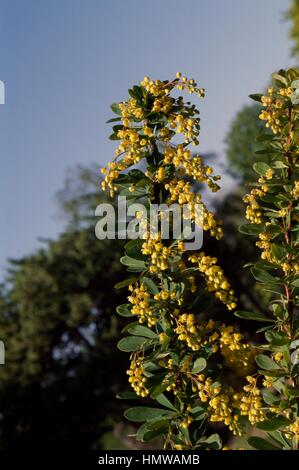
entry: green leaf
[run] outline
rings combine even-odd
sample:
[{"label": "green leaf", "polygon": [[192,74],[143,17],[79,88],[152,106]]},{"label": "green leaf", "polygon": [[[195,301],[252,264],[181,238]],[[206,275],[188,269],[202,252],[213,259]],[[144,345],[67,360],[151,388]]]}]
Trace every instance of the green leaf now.
[{"label": "green leaf", "polygon": [[287,87],[288,87],[288,80],[282,75],[278,73],[273,73],[272,76],[273,79],[283,84]]},{"label": "green leaf", "polygon": [[122,119],[118,117],[115,118],[112,118],[106,121],[107,125],[109,123],[118,122]]},{"label": "green leaf", "polygon": [[131,304],[120,304],[116,309],[117,313],[122,316],[124,317],[128,317],[132,316],[132,314],[130,310],[131,306]]},{"label": "green leaf", "polygon": [[291,282],[292,287],[299,287],[299,278],[295,279],[295,280]]},{"label": "green leaf", "polygon": [[260,261],[259,261],[254,265],[257,269],[262,270],[270,271],[274,269],[274,265],[271,263],[267,261],[262,260]]},{"label": "green leaf", "polygon": [[255,155],[272,155],[273,153],[277,153],[277,151],[272,150],[274,149],[268,148],[263,148],[265,149],[260,149],[254,152]]},{"label": "green leaf", "polygon": [[124,257],[121,257],[120,261],[123,265],[134,268],[145,268],[146,266],[144,261],[127,256],[122,256]]},{"label": "green leaf", "polygon": [[278,161],[274,161],[273,164],[272,162],[273,168],[278,169],[288,168],[287,167],[287,165],[281,161],[280,160],[276,160]]},{"label": "green leaf", "polygon": [[129,171],[128,174],[135,182],[145,178],[145,173],[138,169],[133,169]]},{"label": "green leaf", "polygon": [[128,92],[131,97],[135,99],[138,97],[136,96],[133,89],[129,89]]},{"label": "green leaf", "polygon": [[285,256],[286,255],[285,250],[281,245],[274,243],[272,243],[271,246],[271,252],[274,257],[277,261],[281,261]]},{"label": "green leaf", "polygon": [[174,411],[177,411],[173,404],[170,401],[163,393],[162,393],[155,397],[155,398],[159,404]]},{"label": "green leaf", "polygon": [[134,87],[133,85],[133,90],[136,97],[140,102],[143,98],[143,92],[141,87],[136,85]]},{"label": "green leaf", "polygon": [[269,431],[268,434],[269,438],[270,437],[277,443],[283,447],[283,450],[292,450],[292,448],[289,442],[288,441],[280,431]]},{"label": "green leaf", "polygon": [[146,340],[146,338],[138,336],[128,336],[123,338],[119,341],[117,345],[118,349],[124,352],[131,352],[135,350],[143,344]]},{"label": "green leaf", "polygon": [[262,391],[262,395],[264,400],[268,405],[272,405],[280,401],[280,398],[275,395],[271,392],[268,390],[266,389]]},{"label": "green leaf", "polygon": [[154,281],[150,278],[146,277],[142,277],[141,279],[142,285],[143,283],[146,287],[149,293],[154,294],[160,293],[159,292],[159,290],[157,286]]},{"label": "green leaf", "polygon": [[138,278],[136,277],[131,277],[127,279],[126,279],[115,284],[115,289],[120,289],[128,286],[134,283]]},{"label": "green leaf", "polygon": [[257,364],[260,368],[264,370],[268,370],[279,369],[279,367],[277,363],[275,362],[269,357],[265,355],[261,354],[258,354],[255,359]]},{"label": "green leaf", "polygon": [[290,424],[291,422],[290,420],[285,417],[281,416],[277,416],[268,420],[258,423],[257,426],[260,429],[266,431],[274,431],[282,427],[284,427]]},{"label": "green leaf", "polygon": [[268,133],[262,133],[258,135],[255,140],[258,142],[271,141],[273,139],[273,135]]},{"label": "green leaf", "polygon": [[[278,368],[278,369],[269,370],[265,370],[259,369],[259,373],[265,375],[263,376],[275,377],[273,378],[285,377],[286,373],[287,372],[283,369]],[[273,385],[275,388],[276,383],[274,381]]]},{"label": "green leaf", "polygon": [[206,415],[207,414],[207,410],[204,408],[200,406],[196,406],[190,410],[191,413],[195,421],[202,421],[203,419]]},{"label": "green leaf", "polygon": [[249,97],[250,98],[255,101],[260,102],[261,102],[261,97],[264,95],[260,94],[250,94]]},{"label": "green leaf", "polygon": [[120,399],[124,400],[137,399],[139,398],[135,392],[133,391],[124,391],[126,392],[121,392],[116,395],[117,398]]},{"label": "green leaf", "polygon": [[255,312],[241,311],[240,312],[239,310],[234,312],[234,315],[237,317],[248,320],[252,320],[264,322],[274,322],[274,320],[267,317],[264,314]]},{"label": "green leaf", "polygon": [[217,434],[213,434],[206,438],[200,439],[200,441],[198,441],[206,447],[206,448],[216,450],[220,450],[222,447],[222,442],[220,436]]},{"label": "green leaf", "polygon": [[158,335],[150,329],[147,327],[139,324],[135,324],[133,325],[128,327],[127,330],[130,334],[138,336],[142,336],[146,338],[153,339],[157,339],[158,337]]},{"label": "green leaf", "polygon": [[207,364],[206,360],[204,358],[200,357],[201,358],[196,359],[193,365],[191,372],[194,374],[196,374],[200,372],[206,368]]},{"label": "green leaf", "polygon": [[241,224],[239,228],[239,232],[243,234],[250,235],[255,235],[259,234],[262,230],[263,227],[262,224]]},{"label": "green leaf", "polygon": [[284,346],[289,345],[290,341],[285,335],[276,331],[270,330],[265,333],[265,336],[268,342],[271,343],[271,346]]},{"label": "green leaf", "polygon": [[139,441],[143,442],[147,442],[155,437],[165,433],[167,431],[168,427],[168,423],[167,419],[154,419],[156,420],[149,421],[141,425],[138,430],[136,434],[136,439]]},{"label": "green leaf", "polygon": [[119,103],[112,103],[110,107],[113,112],[118,115],[121,115],[121,111],[119,107]]},{"label": "green leaf", "polygon": [[255,162],[253,166],[254,171],[260,175],[264,176],[268,170],[271,170],[271,167],[267,164],[263,162]]},{"label": "green leaf", "polygon": [[155,399],[160,396],[166,389],[168,385],[166,382],[159,383],[153,390],[150,396],[151,396],[151,398]]},{"label": "green leaf", "polygon": [[137,407],[129,408],[129,409],[125,411],[124,415],[128,420],[136,422],[145,422],[143,421],[151,420],[164,416],[170,417],[174,415],[174,412],[161,408],[143,407],[139,406],[141,407]]},{"label": "green leaf", "polygon": [[277,280],[269,273],[266,270],[258,268],[255,266],[251,268],[251,272],[253,276],[258,282],[267,283],[277,283]]},{"label": "green leaf", "polygon": [[290,345],[290,349],[295,349],[299,347],[299,340],[297,339],[298,340],[293,340]]},{"label": "green leaf", "polygon": [[145,442],[145,434],[150,431],[149,427],[149,423],[146,422],[142,424],[138,429],[135,437],[137,441],[141,442]]},{"label": "green leaf", "polygon": [[118,125],[114,125],[113,127],[113,131],[116,135],[118,132],[118,131],[123,129],[123,125],[119,124]]},{"label": "green leaf", "polygon": [[125,254],[125,255],[135,259],[143,261],[146,259],[144,255],[141,252],[140,246],[138,245],[134,246],[136,247],[131,247],[126,249]]},{"label": "green leaf", "polygon": [[266,440],[259,437],[253,436],[248,439],[248,443],[254,448],[258,450],[279,450],[279,448],[273,445],[273,444]]},{"label": "green leaf", "polygon": [[118,134],[113,133],[109,136],[109,140],[116,141],[121,139],[116,135]]}]

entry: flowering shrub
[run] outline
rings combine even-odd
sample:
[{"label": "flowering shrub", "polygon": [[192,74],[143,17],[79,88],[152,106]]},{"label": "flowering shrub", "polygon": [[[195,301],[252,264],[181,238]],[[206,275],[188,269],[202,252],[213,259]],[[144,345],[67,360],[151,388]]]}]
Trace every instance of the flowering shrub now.
[{"label": "flowering shrub", "polygon": [[[142,423],[136,434],[138,440],[147,441],[157,436],[163,436],[166,449],[219,449],[223,446],[217,433],[209,434],[212,423],[220,423],[236,436],[242,433],[244,416],[254,423],[264,418],[261,408],[261,398],[254,379],[250,377],[244,391],[246,373],[251,370],[256,351],[232,325],[227,326],[209,317],[207,307],[213,302],[220,302],[229,310],[235,310],[237,303],[236,295],[215,257],[202,251],[189,251],[183,238],[164,240],[160,231],[152,234],[148,214],[137,214],[141,224],[149,228],[142,239],[130,240],[125,246],[125,255],[121,260],[131,274],[130,278],[119,283],[117,287],[129,287],[128,303],[118,307],[118,313],[132,320],[124,329],[125,337],[118,342],[118,348],[130,354],[130,364],[127,374],[133,391],[121,394],[121,398],[146,398],[145,406],[129,408],[124,415],[130,420]],[[191,153],[190,145],[197,146],[200,129],[199,110],[178,94],[177,90],[203,97],[205,91],[194,82],[179,74],[171,81],[153,81],[146,77],[129,91],[130,96],[127,101],[111,105],[117,116],[109,121],[115,122],[111,139],[119,141],[115,159],[102,170],[104,174],[103,189],[108,189],[112,197],[118,191],[129,198],[130,202],[141,201],[145,204],[164,204],[168,207],[172,202],[188,206],[190,219],[219,241],[223,235],[221,225],[202,200],[202,195],[192,189],[196,183],[205,184],[212,192],[219,189],[217,182],[220,178],[204,161],[202,157]],[[229,382],[228,369],[237,369],[244,378],[237,390]],[[195,207],[200,202],[202,211],[200,219],[196,218]],[[156,400],[156,406],[148,406],[148,399]],[[139,168],[129,169],[139,163]]]},{"label": "flowering shrub", "polygon": [[298,449],[299,431],[298,403],[299,391],[298,386],[299,364],[299,329],[298,316],[299,294],[299,263],[298,256],[299,234],[299,207],[298,203],[299,189],[299,92],[299,72],[292,69],[273,75],[274,85],[269,87],[266,95],[252,95],[252,98],[260,102],[262,106],[260,117],[273,134],[261,134],[258,139],[264,148],[257,153],[267,155],[268,163],[254,163],[254,169],[259,176],[250,193],[243,198],[247,205],[246,216],[250,223],[240,227],[241,232],[258,237],[257,245],[261,251],[261,260],[251,267],[251,272],[260,287],[271,295],[268,318],[258,313],[236,312],[239,317],[264,322],[265,326],[260,331],[265,335],[265,343],[258,347],[263,352],[255,357],[259,370],[255,376],[248,377],[248,401],[252,395],[259,401],[259,411],[255,421],[260,429],[268,433],[267,440],[260,437],[251,437],[248,442],[257,449]]},{"label": "flowering shrub", "polygon": [[[204,90],[179,73],[172,81],[153,81],[147,77],[131,89],[127,101],[111,105],[117,116],[108,122],[116,122],[110,139],[119,141],[115,159],[104,169],[103,189],[108,189],[112,198],[118,190],[132,202],[140,201],[147,207],[145,213],[137,213],[136,218],[145,230],[141,238],[128,241],[121,261],[132,275],[118,284],[118,288],[129,287],[128,303],[118,307],[118,313],[130,319],[118,344],[120,350],[130,353],[130,364],[127,374],[133,390],[119,395],[125,399],[145,399],[145,405],[129,408],[124,414],[129,420],[142,423],[136,434],[137,439],[144,442],[163,435],[165,449],[223,449],[219,435],[213,432],[213,423],[226,427],[232,435],[252,434],[250,425],[267,433],[266,438],[250,436],[248,442],[255,449],[297,449],[299,436],[298,398],[299,350],[298,294],[299,290],[298,231],[299,159],[299,74],[295,69],[273,75],[274,85],[269,88],[267,95],[250,95],[263,106],[260,117],[272,131],[260,135],[258,139],[263,148],[256,153],[267,156],[267,162],[256,162],[253,167],[259,178],[245,198],[247,223],[239,227],[242,233],[258,237],[257,245],[261,250],[261,260],[249,266],[258,286],[271,296],[268,316],[259,312],[238,311],[236,295],[215,257],[201,250],[190,251],[184,237],[165,239],[160,229],[153,232],[149,212],[150,204],[164,204],[164,210],[159,213],[159,223],[166,216],[168,207],[174,202],[182,209],[185,204],[189,210],[187,217],[204,231],[219,241],[223,235],[221,224],[203,202],[202,195],[194,190],[197,184],[205,185],[213,192],[218,190],[219,177],[201,156],[191,154],[190,145],[198,146],[200,127],[199,112],[194,104],[185,101],[178,91],[204,96]],[[249,344],[234,326],[223,324],[211,317],[213,302],[219,302],[237,317],[265,324],[256,332],[265,336],[263,344]],[[228,370],[237,371],[240,380],[237,387],[230,382]],[[196,206],[201,203],[201,218],[196,217]],[[138,163],[140,168],[130,168]]]}]

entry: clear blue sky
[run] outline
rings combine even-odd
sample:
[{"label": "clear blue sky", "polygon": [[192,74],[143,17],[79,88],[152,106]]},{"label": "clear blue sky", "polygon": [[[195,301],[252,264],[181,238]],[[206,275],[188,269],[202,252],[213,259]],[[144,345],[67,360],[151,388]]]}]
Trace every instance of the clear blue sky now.
[{"label": "clear blue sky", "polygon": [[201,151],[217,151],[222,156],[225,136],[231,120],[242,105],[249,102],[247,94],[259,91],[266,85],[269,75],[276,69],[292,65],[289,53],[288,26],[282,19],[289,2],[284,0],[124,0],[0,0],[0,79],[6,83],[6,104],[0,107],[0,201],[1,221],[0,244],[0,270],[4,267],[6,257],[18,257],[33,250],[38,244],[38,237],[54,237],[63,227],[62,222],[58,220],[54,197],[55,192],[62,187],[66,169],[77,164],[87,164],[93,161],[101,165],[109,160],[113,152],[113,146],[107,139],[109,130],[104,121],[110,117],[109,103],[125,98],[127,88],[147,75],[162,79],[173,76],[178,70],[198,80],[208,91],[202,110]]}]

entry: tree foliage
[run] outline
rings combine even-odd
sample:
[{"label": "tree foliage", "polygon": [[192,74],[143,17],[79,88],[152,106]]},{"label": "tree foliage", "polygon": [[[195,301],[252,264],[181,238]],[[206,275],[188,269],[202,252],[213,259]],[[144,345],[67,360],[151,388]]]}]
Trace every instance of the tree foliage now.
[{"label": "tree foliage", "polygon": [[289,20],[291,24],[290,28],[289,35],[293,42],[292,54],[297,57],[299,53],[299,1],[297,0],[291,0],[290,6],[287,12],[286,13],[286,19],[288,19]]},{"label": "tree foliage", "polygon": [[245,106],[239,111],[232,122],[228,133],[226,137],[226,155],[228,163],[228,168],[229,172],[236,176],[246,183],[252,181],[254,178],[255,174],[252,168],[253,163],[264,158],[255,154],[255,152],[261,147],[260,143],[256,140],[263,126],[262,122],[258,118],[260,110],[258,104],[252,104],[254,105]]},{"label": "tree foliage", "polygon": [[[117,367],[111,368],[111,363],[124,367],[122,355],[115,348],[121,325],[121,319],[117,324],[113,316],[117,303],[122,302],[122,294],[114,292],[114,284],[121,275],[122,269],[118,262],[120,254],[120,243],[107,240],[99,243],[94,234],[94,219],[91,226],[86,224],[87,218],[76,217],[76,228],[66,230],[57,240],[45,242],[44,248],[32,255],[11,262],[7,280],[2,288],[0,298],[0,338],[4,340],[6,351],[6,365],[0,367],[0,402],[1,423],[0,444],[2,449],[56,448],[77,448],[82,449],[101,448],[101,438],[104,432],[111,429],[114,417],[121,413],[122,405],[114,396],[123,387],[123,377]],[[85,193],[90,201],[96,193],[96,187],[88,186]],[[93,204],[82,211],[86,215],[94,212]],[[84,187],[77,195],[80,199],[84,192]],[[72,195],[72,202],[76,199],[76,190]],[[89,170],[84,170],[85,177]]]}]

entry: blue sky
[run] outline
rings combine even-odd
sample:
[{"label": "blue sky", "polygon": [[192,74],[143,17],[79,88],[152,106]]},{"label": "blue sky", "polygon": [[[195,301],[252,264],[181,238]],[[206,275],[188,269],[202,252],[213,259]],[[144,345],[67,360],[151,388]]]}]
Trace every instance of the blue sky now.
[{"label": "blue sky", "polygon": [[288,8],[289,0],[150,0],[26,0],[0,0],[0,79],[6,84],[6,105],[0,105],[0,201],[1,221],[0,244],[0,271],[4,267],[6,257],[18,257],[30,252],[39,246],[38,237],[55,237],[63,228],[63,222],[58,219],[54,195],[62,187],[66,169],[75,165],[96,162],[99,166],[107,162],[113,154],[113,144],[107,140],[109,129],[105,122],[110,116],[109,104],[125,98],[127,88],[147,75],[163,79],[172,77],[178,70],[196,79],[207,91],[206,99],[201,104],[202,129],[201,140],[201,152],[216,151],[221,159],[224,153],[224,137],[235,114],[244,104],[249,103],[248,94],[262,90],[274,70],[294,64],[289,55],[288,25],[283,20],[283,12]]}]

